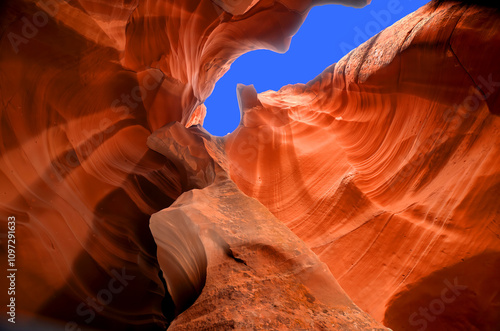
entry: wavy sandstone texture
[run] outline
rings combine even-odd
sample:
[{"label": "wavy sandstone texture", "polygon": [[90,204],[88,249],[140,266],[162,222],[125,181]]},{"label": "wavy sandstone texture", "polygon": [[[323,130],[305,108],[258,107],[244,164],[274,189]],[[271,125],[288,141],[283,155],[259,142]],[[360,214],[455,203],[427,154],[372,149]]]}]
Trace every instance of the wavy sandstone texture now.
[{"label": "wavy sandstone texture", "polygon": [[[211,137],[201,126],[207,109],[202,103],[237,56],[260,47],[284,52],[311,7],[333,1],[260,0],[142,1],[7,1],[2,3],[0,33],[0,154],[2,261],[7,261],[6,222],[8,216],[16,216],[17,321],[30,329],[132,330],[263,329],[383,329],[382,324],[395,330],[496,330],[500,328],[500,173],[499,160],[500,16],[498,10],[472,1],[434,1],[362,44],[312,81],[257,95],[252,86],[238,86],[242,122],[234,132],[224,137]],[[362,6],[364,1],[344,1],[343,5]],[[0,286],[8,289],[7,279],[1,279]]]}]

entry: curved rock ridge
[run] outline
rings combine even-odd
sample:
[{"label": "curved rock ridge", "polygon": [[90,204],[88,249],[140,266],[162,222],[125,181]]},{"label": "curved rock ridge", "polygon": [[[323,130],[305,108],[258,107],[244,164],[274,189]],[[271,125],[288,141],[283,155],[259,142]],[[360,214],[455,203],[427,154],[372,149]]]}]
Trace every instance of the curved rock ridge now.
[{"label": "curved rock ridge", "polygon": [[[159,68],[168,78],[162,85],[163,91],[146,107],[149,125],[154,130],[173,121],[178,121],[183,124],[192,123],[198,108],[211,93],[217,80],[229,69],[232,62],[243,53],[258,49],[268,49],[279,52],[284,52],[288,49],[291,39],[305,18],[309,9],[315,4],[338,3],[358,7],[368,4],[368,0],[315,1],[291,0],[212,0],[194,1],[172,0],[170,1],[140,1],[128,22],[126,33],[126,46],[122,63],[128,68],[138,72],[150,67]],[[154,39],[143,37],[153,35]],[[170,107],[165,112],[165,105]]]},{"label": "curved rock ridge", "polygon": [[[297,329],[382,328],[372,318],[396,330],[497,330],[500,324],[499,241],[499,92],[500,82],[498,9],[468,1],[434,1],[393,25],[347,55],[312,81],[258,94],[253,87],[238,86],[242,122],[235,132],[223,138],[212,137],[200,128],[207,110],[202,103],[237,56],[259,47],[284,52],[311,7],[333,1],[263,0],[140,1],[52,0],[2,2],[0,30],[0,213],[2,238],[6,238],[8,216],[16,218],[16,294],[18,326],[28,329],[151,330],[173,329],[269,327],[278,329],[291,326]],[[2,239],[2,260],[7,261],[7,242]],[[357,7],[370,1],[341,1]],[[2,278],[0,286],[8,289],[8,279]],[[241,315],[230,312],[237,306]]]},{"label": "curved rock ridge", "polygon": [[[219,170],[214,184],[200,190],[192,190],[183,194],[170,207],[152,215],[151,220],[151,230],[158,246],[158,258],[169,288],[191,288],[178,283],[192,278],[188,275],[199,275],[199,269],[206,269],[206,280],[196,277],[199,286],[204,285],[203,291],[191,307],[177,317],[170,326],[168,330],[247,329],[269,330],[288,329],[298,330],[331,329],[384,330],[382,326],[354,305],[333,277],[328,269],[307,246],[255,199],[245,196],[228,177],[224,171]],[[197,243],[172,249],[171,234]],[[172,265],[182,265],[187,277],[177,277],[177,269],[172,270]],[[198,289],[194,291],[186,291],[181,298],[197,297]],[[186,255],[207,258],[202,261],[185,258]],[[202,241],[202,251],[198,251],[199,241]],[[177,260],[174,264],[170,258],[174,254]],[[183,253],[171,254],[179,249]]]},{"label": "curved rock ridge", "polygon": [[[149,229],[150,215],[169,206],[184,192],[205,186],[213,179],[177,163],[150,149],[146,143],[152,132],[168,123],[177,121],[185,125],[202,123],[205,110],[202,102],[209,94],[218,78],[226,71],[237,56],[249,50],[264,47],[283,52],[311,6],[322,2],[286,0],[241,2],[233,9],[234,1],[166,1],[8,0],[1,3],[0,38],[0,156],[0,217],[2,221],[1,236],[5,239],[8,217],[15,216],[18,245],[16,249],[17,285],[16,291],[18,326],[29,329],[44,328],[131,330],[164,329],[175,314],[177,295],[170,296],[156,256],[156,246]],[[200,153],[192,160],[205,166],[212,162]],[[2,239],[2,258],[7,256],[7,242]],[[187,142],[176,136],[181,150]],[[0,283],[3,288],[8,288],[7,278],[3,278]],[[358,6],[364,1],[351,1]]]},{"label": "curved rock ridge", "polygon": [[257,95],[253,87],[238,86],[242,122],[232,134],[206,142],[210,152],[244,193],[257,199],[304,241],[328,266],[339,283],[356,304],[389,327],[405,330],[481,329],[494,330],[500,326],[499,299],[500,284],[491,278],[499,272],[500,228],[498,224],[500,183],[499,152],[500,106],[498,102],[500,84],[499,49],[500,16],[497,9],[446,1],[441,3],[431,3],[396,23],[354,50],[309,83],[285,86],[278,92],[269,91]]}]

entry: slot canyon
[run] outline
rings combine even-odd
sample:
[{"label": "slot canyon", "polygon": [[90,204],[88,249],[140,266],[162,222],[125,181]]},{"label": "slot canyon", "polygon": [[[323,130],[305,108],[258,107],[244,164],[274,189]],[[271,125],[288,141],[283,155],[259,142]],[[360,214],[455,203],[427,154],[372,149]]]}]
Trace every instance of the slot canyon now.
[{"label": "slot canyon", "polygon": [[236,130],[220,138],[203,128],[205,101],[239,55],[261,48],[284,53],[312,7],[330,4],[363,8],[370,0],[4,0],[0,6],[0,260],[4,270],[1,279],[1,330],[419,330],[500,330],[500,8],[491,1],[434,0],[380,32],[344,56],[310,81],[260,93],[250,84],[236,87],[242,120]]}]

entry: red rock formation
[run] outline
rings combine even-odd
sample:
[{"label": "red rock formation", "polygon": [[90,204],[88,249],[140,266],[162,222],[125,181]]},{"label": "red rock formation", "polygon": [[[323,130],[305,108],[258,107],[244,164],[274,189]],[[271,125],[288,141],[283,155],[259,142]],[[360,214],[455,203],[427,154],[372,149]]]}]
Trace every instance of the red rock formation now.
[{"label": "red rock formation", "polygon": [[[162,264],[163,249],[162,242],[172,232],[171,228],[197,226],[197,231],[191,235],[201,238],[208,263],[203,266],[207,272],[206,284],[198,300],[175,320],[169,328],[173,330],[240,329],[290,329],[294,330],[333,329],[349,329],[384,330],[372,318],[355,306],[340,287],[327,268],[305,244],[271,214],[262,204],[240,192],[231,180],[220,178],[214,184],[202,190],[193,190],[183,195],[170,207],[152,216],[151,228],[158,246],[158,256],[162,270],[169,270],[171,263]],[[168,285],[170,276],[165,273]]]},{"label": "red rock formation", "polygon": [[[378,327],[375,322],[352,303],[393,329],[497,329],[499,324],[499,186],[498,149],[500,68],[497,61],[500,21],[496,9],[450,1],[430,3],[363,44],[312,81],[257,95],[252,87],[239,86],[238,92],[244,117],[239,128],[224,138],[214,138],[196,127],[182,127],[202,123],[205,111],[203,102],[237,55],[261,47],[283,52],[311,6],[324,1],[266,0],[218,1],[18,1],[5,2],[0,29],[0,125],[0,167],[2,236],[9,216],[16,217],[17,319],[32,329],[45,323],[70,329],[140,330],[165,328],[176,314],[172,328],[187,329],[249,325],[281,327]],[[238,309],[236,315],[223,307],[210,308],[216,301]],[[290,311],[272,306],[273,302],[295,305]],[[322,278],[331,295],[315,287]],[[256,225],[269,229],[269,233],[255,231]],[[361,5],[364,1],[341,1],[346,4]],[[327,271],[312,252],[329,267]],[[0,286],[9,288],[5,277]]]},{"label": "red rock formation", "polygon": [[210,138],[193,127],[190,131],[177,123],[155,131],[148,141],[148,146],[172,160],[178,160],[179,167],[184,167],[188,181],[207,187],[201,190],[194,189],[180,196],[173,205],[151,216],[151,231],[158,246],[157,256],[169,292],[179,313],[189,308],[174,320],[169,329],[175,330],[238,329],[252,328],[261,329],[285,328],[290,329],[334,329],[349,328],[356,324],[358,329],[383,329],[373,319],[354,305],[338,284],[328,269],[309,248],[259,202],[243,194],[228,177],[226,172],[212,162],[205,150],[199,148],[204,144],[199,140]]},{"label": "red rock formation", "polygon": [[[287,86],[276,92],[266,92],[257,96],[253,87],[240,87],[239,94],[243,112],[242,125],[226,138],[212,143],[214,153],[243,192],[256,198],[310,246],[329,267],[340,284],[360,307],[395,329],[445,329],[444,325],[459,328],[496,329],[500,322],[498,313],[500,282],[492,280],[499,271],[500,229],[497,224],[499,212],[499,148],[498,131],[500,127],[498,99],[500,83],[500,67],[493,54],[498,54],[500,21],[496,10],[475,6],[468,7],[455,3],[445,3],[438,6],[428,5],[395,24],[356,49],[306,85]],[[447,283],[456,281],[469,292],[442,312],[440,297]],[[429,318],[419,311],[420,307],[431,311]],[[399,306],[405,297],[404,313],[392,305]],[[476,298],[464,307],[465,296]],[[484,317],[473,312],[483,311]],[[478,48],[485,52],[470,52]]]}]

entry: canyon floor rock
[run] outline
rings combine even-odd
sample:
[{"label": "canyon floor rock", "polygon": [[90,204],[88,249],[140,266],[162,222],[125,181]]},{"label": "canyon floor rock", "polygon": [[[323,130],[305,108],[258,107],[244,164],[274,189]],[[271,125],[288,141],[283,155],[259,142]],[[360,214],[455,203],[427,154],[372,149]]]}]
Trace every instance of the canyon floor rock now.
[{"label": "canyon floor rock", "polygon": [[[26,329],[139,330],[311,329],[354,330],[500,330],[500,136],[500,15],[497,6],[485,1],[432,1],[365,42],[309,82],[258,94],[252,86],[237,86],[242,121],[235,131],[223,137],[212,137],[202,126],[207,109],[203,103],[237,56],[261,48],[284,52],[312,6],[335,2],[359,8],[370,1],[224,0],[105,1],[97,0],[6,0],[0,5],[0,177],[1,261],[8,261],[7,222],[10,216],[16,218],[16,297],[18,326]],[[8,278],[0,278],[1,289],[9,288]]]}]

